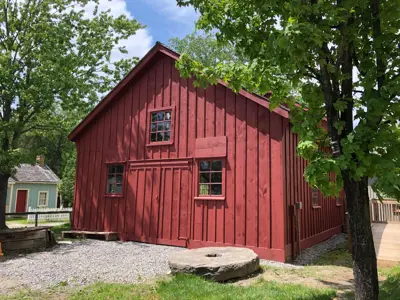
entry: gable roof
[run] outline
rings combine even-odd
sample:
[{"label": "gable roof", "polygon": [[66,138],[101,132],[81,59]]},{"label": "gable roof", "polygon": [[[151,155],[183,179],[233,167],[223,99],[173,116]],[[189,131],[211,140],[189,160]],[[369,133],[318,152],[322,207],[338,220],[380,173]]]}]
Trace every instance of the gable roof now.
[{"label": "gable roof", "polygon": [[9,178],[9,182],[33,182],[52,183],[56,184],[61,182],[57,175],[46,165],[42,166],[38,164],[34,165],[24,163],[19,165],[16,169],[16,173]]},{"label": "gable roof", "polygon": [[[159,42],[157,42],[153,47],[139,62],[114,88],[110,93],[106,95],[90,113],[76,126],[68,136],[71,141],[75,141],[78,136],[82,131],[113,99],[119,92],[145,68],[159,52],[175,60],[178,60],[180,55]],[[237,93],[248,99],[264,107],[269,109],[270,101],[266,98],[256,94],[248,92],[243,89]],[[273,111],[285,118],[289,118],[289,110],[285,107],[281,106],[274,109]],[[228,88],[229,88],[228,84],[220,79],[218,83]]]}]

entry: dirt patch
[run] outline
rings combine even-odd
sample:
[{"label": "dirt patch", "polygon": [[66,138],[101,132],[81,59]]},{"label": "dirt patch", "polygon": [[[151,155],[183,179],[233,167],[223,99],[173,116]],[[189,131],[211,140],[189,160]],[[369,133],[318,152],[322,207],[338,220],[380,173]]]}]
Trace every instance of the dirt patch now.
[{"label": "dirt patch", "polygon": [[24,288],[24,285],[20,282],[16,280],[12,280],[4,277],[0,277],[0,295],[3,294],[9,294],[14,293]]}]

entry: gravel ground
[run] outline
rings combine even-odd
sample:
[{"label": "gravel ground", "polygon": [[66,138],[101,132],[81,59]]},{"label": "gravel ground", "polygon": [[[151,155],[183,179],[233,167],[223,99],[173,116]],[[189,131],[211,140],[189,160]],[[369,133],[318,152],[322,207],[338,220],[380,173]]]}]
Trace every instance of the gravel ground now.
[{"label": "gravel ground", "polygon": [[323,254],[334,249],[335,249],[346,241],[346,234],[342,234],[344,233],[334,236],[328,240],[314,246],[310,248],[304,250],[295,260],[295,264],[298,265],[306,265],[311,264],[314,260],[318,258]]},{"label": "gravel ground", "polygon": [[336,248],[340,245],[346,241],[346,234],[340,234],[335,236],[325,241],[310,248],[303,250],[299,256],[295,259],[294,264],[284,263],[266,260],[260,260],[260,265],[270,266],[274,267],[291,268],[301,268],[305,265],[311,264],[314,260],[318,258],[323,254]]},{"label": "gravel ground", "polygon": [[142,281],[169,272],[168,261],[168,256],[175,252],[184,250],[183,248],[128,242],[110,242],[88,240],[69,244],[58,245],[48,251],[24,255],[8,259],[0,263],[0,279],[16,280],[26,287],[37,289],[49,287],[62,283],[67,283],[74,286],[87,284],[99,281],[110,282],[133,283]]}]

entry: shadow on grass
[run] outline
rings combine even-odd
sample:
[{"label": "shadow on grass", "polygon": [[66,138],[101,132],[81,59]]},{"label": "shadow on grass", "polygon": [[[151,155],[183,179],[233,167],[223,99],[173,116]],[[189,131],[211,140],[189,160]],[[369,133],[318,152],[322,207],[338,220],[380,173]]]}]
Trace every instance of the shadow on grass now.
[{"label": "shadow on grass", "polygon": [[352,258],[350,253],[348,252],[347,247],[347,242],[344,242],[344,243],[340,245],[335,249],[323,254],[319,258],[314,261],[313,261],[312,265],[317,265],[324,266],[328,265],[346,267],[348,268],[352,268]]}]

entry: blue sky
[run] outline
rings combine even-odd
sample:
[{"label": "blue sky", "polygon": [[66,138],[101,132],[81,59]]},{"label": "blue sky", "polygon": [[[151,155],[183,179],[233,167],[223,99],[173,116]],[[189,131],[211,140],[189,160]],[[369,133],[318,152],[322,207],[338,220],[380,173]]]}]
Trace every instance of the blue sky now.
[{"label": "blue sky", "polygon": [[176,4],[176,0],[126,0],[128,10],[136,19],[146,26],[149,33],[152,37],[154,41],[158,41],[167,44],[169,38],[177,36],[182,37],[193,31],[195,22],[198,16],[192,8],[184,7],[178,7]]},{"label": "blue sky", "polygon": [[[127,56],[129,57],[136,56],[140,58],[144,56],[153,45],[158,41],[167,44],[170,37],[182,37],[189,33],[193,32],[198,15],[192,7],[178,7],[175,0],[99,0],[99,11],[104,11],[109,10],[112,15],[116,17],[123,14],[131,19],[135,19],[147,27],[138,31],[136,35],[132,36],[126,40],[120,41],[119,46],[125,46],[129,54],[122,54],[116,50],[112,52],[111,57],[112,62]],[[92,1],[83,8],[88,18],[92,17],[95,5]]]}]

